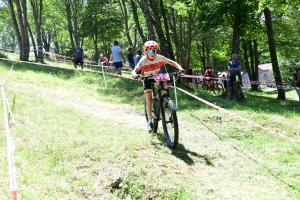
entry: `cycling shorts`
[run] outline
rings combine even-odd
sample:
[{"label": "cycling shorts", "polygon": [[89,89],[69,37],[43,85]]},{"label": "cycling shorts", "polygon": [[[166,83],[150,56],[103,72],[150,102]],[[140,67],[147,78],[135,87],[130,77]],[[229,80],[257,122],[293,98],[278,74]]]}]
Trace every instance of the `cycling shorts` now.
[{"label": "cycling shorts", "polygon": [[151,90],[152,87],[151,86],[152,83],[156,83],[157,82],[153,79],[148,79],[150,80],[144,79],[143,81],[143,85],[144,91],[147,90]]}]

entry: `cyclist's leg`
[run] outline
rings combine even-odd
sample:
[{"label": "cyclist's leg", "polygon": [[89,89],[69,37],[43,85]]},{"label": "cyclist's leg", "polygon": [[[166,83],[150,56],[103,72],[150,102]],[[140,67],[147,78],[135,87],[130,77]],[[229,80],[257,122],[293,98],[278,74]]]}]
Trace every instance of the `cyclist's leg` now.
[{"label": "cyclist's leg", "polygon": [[146,103],[146,110],[148,122],[147,121],[148,126],[148,130],[150,133],[153,129],[153,124],[152,107],[152,92],[151,85],[152,81],[150,80],[151,81],[147,80],[144,80],[143,82],[144,92]]}]

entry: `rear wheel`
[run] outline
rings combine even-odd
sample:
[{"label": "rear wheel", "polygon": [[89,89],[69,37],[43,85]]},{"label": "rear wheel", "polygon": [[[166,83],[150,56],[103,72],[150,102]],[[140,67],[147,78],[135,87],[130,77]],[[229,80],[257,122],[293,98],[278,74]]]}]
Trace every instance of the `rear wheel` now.
[{"label": "rear wheel", "polygon": [[175,107],[170,97],[163,97],[162,101],[161,102],[162,118],[162,122],[164,133],[167,143],[167,144],[170,148],[175,149],[178,143],[179,132],[178,127],[178,122]]}]

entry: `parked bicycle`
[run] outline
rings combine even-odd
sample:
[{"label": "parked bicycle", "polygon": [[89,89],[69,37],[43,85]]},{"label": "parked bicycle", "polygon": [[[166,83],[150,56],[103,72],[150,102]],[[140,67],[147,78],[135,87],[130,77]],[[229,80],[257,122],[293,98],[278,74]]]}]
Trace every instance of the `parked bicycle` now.
[{"label": "parked bicycle", "polygon": [[[172,100],[169,95],[169,90],[164,88],[163,81],[167,81],[170,80],[170,77],[175,77],[176,81],[179,76],[179,72],[174,72],[170,73],[163,73],[140,77],[143,79],[153,79],[159,82],[159,84],[157,88],[154,86],[156,83],[151,84],[152,90],[152,104],[153,126],[153,132],[157,133],[158,123],[161,119],[165,138],[168,146],[173,149],[177,148],[178,143],[179,135],[178,121],[175,106]],[[145,102],[145,115],[147,122],[148,120],[146,109],[146,100]]]},{"label": "parked bicycle", "polygon": [[206,93],[208,90],[213,91],[214,94],[222,94],[224,93],[224,89],[223,85],[217,82],[217,80],[212,80],[209,82],[209,86],[206,81],[207,81],[209,80],[205,78],[206,80],[205,82],[204,80],[203,86],[202,86],[205,91],[206,89]]}]

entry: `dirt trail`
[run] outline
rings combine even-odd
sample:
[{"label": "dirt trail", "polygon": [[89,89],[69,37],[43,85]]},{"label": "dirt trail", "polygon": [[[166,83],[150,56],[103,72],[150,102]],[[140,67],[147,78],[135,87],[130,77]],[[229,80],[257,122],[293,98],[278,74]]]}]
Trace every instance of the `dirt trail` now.
[{"label": "dirt trail", "polygon": [[[180,143],[178,151],[173,152],[173,157],[168,154],[158,156],[154,149],[141,150],[142,155],[144,150],[148,157],[138,158],[137,162],[146,163],[150,160],[148,167],[157,169],[156,173],[148,175],[159,178],[159,176],[170,173],[178,178],[178,182],[187,183],[194,186],[195,192],[204,199],[294,199],[282,186],[282,182],[274,177],[258,163],[255,161],[259,159],[259,155],[248,155],[237,147],[225,141],[220,140],[218,136],[201,124],[192,124],[183,120],[179,113],[180,125]],[[116,105],[98,100],[94,97],[87,97],[82,100],[78,100],[76,93],[63,90],[53,90],[37,87],[30,87],[30,89],[38,91],[38,95],[57,104],[75,108],[85,113],[93,114],[101,118],[113,121],[132,127],[141,126],[141,121],[144,122],[144,113],[131,110],[131,105]],[[128,159],[124,158],[123,162],[128,162]],[[158,158],[159,156],[166,159]],[[47,95],[51,93],[51,96]]]}]

